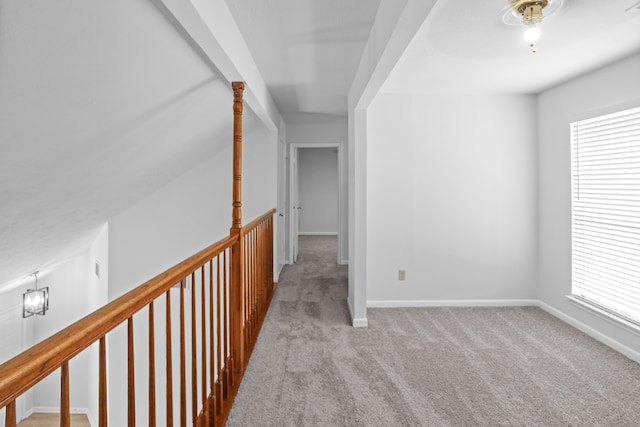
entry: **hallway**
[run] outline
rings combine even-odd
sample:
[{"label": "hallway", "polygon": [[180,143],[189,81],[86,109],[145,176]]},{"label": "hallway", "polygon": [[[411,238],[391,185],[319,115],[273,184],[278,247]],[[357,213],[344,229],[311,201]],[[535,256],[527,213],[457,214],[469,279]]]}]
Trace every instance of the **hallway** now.
[{"label": "hallway", "polygon": [[[226,426],[269,425],[310,425],[307,416],[323,417],[312,422],[317,425],[328,425],[333,418],[337,426],[349,415],[342,413],[340,402],[348,397],[346,383],[311,383],[319,372],[326,372],[326,380],[330,379],[330,372],[338,369],[331,359],[341,341],[355,331],[350,325],[347,303],[347,279],[348,265],[337,265],[337,236],[300,236],[298,262],[284,267],[271,306],[228,420]],[[324,342],[328,345],[320,353],[308,344],[311,340]],[[320,408],[324,414],[315,413]]]}]

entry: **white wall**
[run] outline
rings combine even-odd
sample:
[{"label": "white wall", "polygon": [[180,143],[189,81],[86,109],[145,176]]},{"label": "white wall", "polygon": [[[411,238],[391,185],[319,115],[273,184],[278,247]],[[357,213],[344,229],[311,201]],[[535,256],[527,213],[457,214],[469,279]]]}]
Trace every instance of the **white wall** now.
[{"label": "white wall", "polygon": [[366,312],[366,303],[367,283],[366,279],[367,263],[367,199],[367,110],[352,107],[352,98],[350,94],[349,99],[348,137],[348,190],[350,195],[348,203],[349,232],[348,237],[349,244],[348,251],[349,262],[348,279],[348,305],[353,327],[366,327],[368,324]]},{"label": "white wall", "polygon": [[[49,287],[50,299],[49,309],[45,315],[22,319],[22,294],[29,288],[33,288],[35,283],[33,278],[22,281],[19,286],[0,295],[0,360],[0,364],[54,334],[90,313],[97,304],[105,304],[108,283],[108,260],[105,255],[108,246],[106,224],[95,232],[96,236],[90,248],[73,258],[60,264],[43,269],[38,276],[38,287]],[[91,362],[91,347],[70,361],[70,404],[72,412],[91,413],[91,397],[97,397],[97,381],[95,387],[91,387],[92,372],[98,374]],[[17,410],[19,420],[33,412],[58,412],[60,403],[60,372],[58,369],[18,400]],[[103,273],[99,279],[94,275],[96,259],[100,262]],[[4,410],[0,416],[0,423],[4,421]]]},{"label": "white wall", "polygon": [[[340,251],[342,256],[341,263],[347,263],[349,246],[348,237],[349,232],[348,227],[348,208],[349,202],[348,185],[349,163],[347,149],[348,134],[347,121],[346,117],[322,115],[318,114],[304,114],[300,115],[290,115],[284,117],[287,127],[287,143],[338,143],[343,144],[343,166],[342,171],[343,177],[342,196],[340,218],[340,223],[341,229],[339,232],[342,237],[342,246]],[[287,229],[289,226],[289,216],[286,217]],[[287,176],[287,189],[289,189],[290,184]]]},{"label": "white wall", "polygon": [[425,20],[436,0],[381,0],[379,8],[357,71],[348,93],[348,190],[350,194],[348,211],[349,241],[348,304],[353,326],[360,327],[367,326],[366,312],[367,272],[367,195],[367,110],[409,43]]},{"label": "white wall", "polygon": [[[24,285],[17,288],[12,288],[0,293],[0,364],[5,362],[20,353],[23,349],[23,336],[25,333],[26,321],[22,319],[22,295],[29,287],[33,288],[33,280],[24,281]],[[22,418],[26,409],[25,395],[24,397],[18,398],[16,406],[18,419]],[[5,411],[3,408],[0,412],[0,425],[4,425],[5,419]],[[32,407],[32,399],[29,399],[28,406]]]},{"label": "white wall", "polygon": [[598,338],[612,345],[612,340],[636,353],[636,361],[640,356],[640,340],[639,336],[570,303],[565,297],[571,291],[571,242],[570,143],[569,122],[640,105],[640,55],[636,55],[560,85],[539,95],[538,112],[539,142],[538,198],[539,212],[539,276],[538,297],[555,314],[583,328]]},{"label": "white wall", "polygon": [[[508,300],[532,299],[535,295],[536,273],[536,159],[535,98],[531,96],[442,96],[381,94],[372,102],[367,115],[367,305],[419,305],[449,301]],[[398,281],[399,269],[406,270],[406,281]]]},{"label": "white wall", "polygon": [[[88,251],[83,254],[64,264],[50,273],[43,274],[40,281],[40,286],[49,286],[50,300],[50,308],[45,316],[34,316],[25,320],[33,324],[34,331],[33,342],[28,343],[27,348],[43,340],[90,313],[89,304],[90,287],[94,284],[89,282],[89,274],[92,270],[92,264]],[[72,412],[86,412],[88,405],[87,392],[88,354],[85,350],[69,362],[70,382],[70,399]],[[60,401],[60,370],[57,370],[32,389],[33,397],[33,405],[36,411],[59,411]]]},{"label": "white wall", "polygon": [[[277,162],[278,136],[276,132],[265,129],[258,129],[244,135],[243,164],[243,223],[246,224],[267,211],[277,206]],[[227,223],[231,225],[231,199],[229,198],[228,218]]]},{"label": "white wall", "polygon": [[[109,261],[108,257],[109,245],[108,239],[109,237],[108,224],[105,224],[99,232],[96,239],[89,249],[88,254],[89,267],[87,283],[89,287],[88,300],[88,312],[92,312],[108,303],[109,281]],[[99,407],[98,402],[98,382],[99,350],[97,342],[88,349],[88,371],[84,379],[87,390],[87,414],[92,426],[98,426]],[[95,266],[97,262],[99,265],[99,271],[96,275]]]},{"label": "white wall", "polygon": [[[175,180],[110,221],[109,228],[110,300],[114,299],[227,235],[231,225],[232,151],[230,146],[213,158],[207,159]],[[261,130],[244,135],[243,161],[243,223],[247,223],[276,206],[277,166],[277,132]],[[108,339],[109,373],[110,425],[126,425],[126,339],[123,328],[119,327]],[[134,318],[135,332],[137,393],[136,398],[138,422],[143,425],[147,423],[146,360],[146,333],[147,323],[146,312]],[[156,341],[157,348],[164,348],[164,331],[157,326]],[[157,388],[162,389],[164,375],[159,374]],[[164,424],[164,414],[162,410],[158,415],[158,424]],[[158,373],[163,369],[162,360],[158,360]],[[162,304],[156,310],[162,312]]]},{"label": "white wall", "polygon": [[33,287],[34,282],[32,279],[23,286],[0,293],[0,364],[8,360],[21,352],[23,347],[22,344],[23,335],[22,331],[23,327],[22,310],[22,295],[28,287]]},{"label": "white wall", "polygon": [[304,148],[298,150],[298,174],[299,204],[302,208],[300,214],[299,234],[338,234],[338,148]]}]

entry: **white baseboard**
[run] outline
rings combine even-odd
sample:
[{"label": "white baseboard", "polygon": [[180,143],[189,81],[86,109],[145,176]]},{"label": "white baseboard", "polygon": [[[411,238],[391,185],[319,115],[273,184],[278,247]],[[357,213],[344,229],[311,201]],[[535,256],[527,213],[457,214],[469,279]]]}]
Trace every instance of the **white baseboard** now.
[{"label": "white baseboard", "polygon": [[537,301],[539,307],[545,311],[597,340],[610,347],[634,361],[640,364],[640,353],[613,339],[589,326],[574,318],[560,311],[541,301]]},{"label": "white baseboard", "polygon": [[19,422],[27,418],[33,414],[35,412],[33,408],[30,409],[25,411],[25,413],[21,415],[19,413],[18,415],[19,419],[18,422]]},{"label": "white baseboard", "polygon": [[518,306],[537,306],[539,301],[532,299],[501,299],[497,300],[379,300],[367,301],[367,307],[374,308],[389,308],[412,307],[495,307]]},{"label": "white baseboard", "polygon": [[352,326],[356,328],[367,328],[368,326],[368,319],[366,318],[356,318],[352,320]]},{"label": "white baseboard", "polygon": [[[31,415],[34,413],[60,413],[60,407],[38,407],[36,406],[27,411],[27,414]],[[88,414],[88,408],[70,408],[70,414]]]},{"label": "white baseboard", "polygon": [[298,235],[318,235],[337,236],[338,233],[336,232],[298,232]]},{"label": "white baseboard", "polygon": [[366,317],[364,318],[354,318],[353,310],[349,299],[347,299],[347,302],[349,314],[352,321],[352,326],[355,327],[360,327],[364,328],[368,327],[368,321]]},{"label": "white baseboard", "polygon": [[281,273],[283,269],[285,264],[280,264],[276,269],[274,276],[274,281],[278,282],[280,274]]}]

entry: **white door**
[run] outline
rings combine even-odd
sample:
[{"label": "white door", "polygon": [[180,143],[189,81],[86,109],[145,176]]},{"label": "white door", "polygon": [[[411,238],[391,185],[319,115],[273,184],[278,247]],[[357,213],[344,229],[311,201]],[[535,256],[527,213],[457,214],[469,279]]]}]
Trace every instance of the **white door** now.
[{"label": "white door", "polygon": [[291,147],[290,162],[290,173],[291,177],[290,181],[291,193],[291,222],[290,227],[291,251],[292,263],[297,262],[298,250],[299,213],[300,209],[299,203],[298,174],[297,147],[293,146]]}]

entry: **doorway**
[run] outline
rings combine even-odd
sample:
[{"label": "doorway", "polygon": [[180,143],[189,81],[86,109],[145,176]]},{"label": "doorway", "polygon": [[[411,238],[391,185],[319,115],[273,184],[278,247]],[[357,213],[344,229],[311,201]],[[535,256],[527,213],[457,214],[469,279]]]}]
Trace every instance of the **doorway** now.
[{"label": "doorway", "polygon": [[289,228],[289,263],[295,263],[297,259],[300,235],[336,235],[338,243],[337,262],[341,265],[343,234],[342,230],[343,214],[343,172],[342,143],[292,143],[290,147],[289,211],[290,215]]}]

